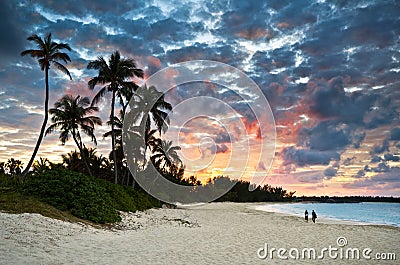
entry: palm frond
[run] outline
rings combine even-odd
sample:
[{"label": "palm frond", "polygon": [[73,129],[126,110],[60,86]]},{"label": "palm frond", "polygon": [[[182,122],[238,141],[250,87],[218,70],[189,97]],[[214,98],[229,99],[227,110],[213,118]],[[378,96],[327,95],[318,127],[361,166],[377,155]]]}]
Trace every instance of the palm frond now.
[{"label": "palm frond", "polygon": [[65,74],[69,76],[70,80],[72,80],[72,79],[71,75],[69,71],[65,66],[58,62],[57,61],[53,61],[53,63],[56,67],[58,69]]},{"label": "palm frond", "polygon": [[92,100],[91,106],[93,106],[98,103],[101,99],[107,92],[107,86],[103,86],[105,87],[102,87]]},{"label": "palm frond", "polygon": [[66,63],[71,62],[71,60],[69,56],[65,53],[61,52],[57,52],[55,53],[50,57],[52,57],[52,61],[61,60],[65,62]]},{"label": "palm frond", "polygon": [[30,55],[32,56],[30,57],[43,57],[44,55],[44,54],[42,50],[37,50],[29,49],[21,52],[21,56]]}]

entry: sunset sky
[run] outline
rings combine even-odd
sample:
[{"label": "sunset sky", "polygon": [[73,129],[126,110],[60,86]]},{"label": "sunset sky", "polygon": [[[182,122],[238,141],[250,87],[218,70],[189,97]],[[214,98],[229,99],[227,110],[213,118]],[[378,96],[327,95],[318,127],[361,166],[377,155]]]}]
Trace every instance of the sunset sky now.
[{"label": "sunset sky", "polygon": [[[222,1],[122,1],[115,3],[108,1],[1,1],[0,78],[0,162],[12,157],[21,160],[26,164],[34,148],[43,118],[44,76],[37,62],[29,57],[21,57],[19,52],[33,46],[25,39],[34,32],[40,35],[51,32],[56,41],[69,43],[73,51],[69,52],[72,61],[67,66],[72,75],[72,81],[57,71],[50,71],[50,106],[65,93],[93,97],[96,93],[87,89],[87,81],[97,73],[86,69],[87,64],[99,56],[109,57],[114,50],[119,50],[123,57],[133,57],[144,71],[147,78],[168,65],[189,60],[211,60],[226,63],[242,71],[255,81],[271,106],[276,126],[276,148],[274,160],[264,183],[280,186],[299,195],[377,195],[400,196],[400,2],[393,0],[330,1],[326,0]],[[233,146],[243,140],[233,125],[228,129],[230,136],[210,119],[200,117],[186,123],[179,142],[188,159],[212,157],[213,166],[198,173],[201,179],[219,174],[232,153]],[[233,89],[250,97],[242,101],[230,93],[229,89],[206,81],[200,84],[179,86],[165,96],[175,106],[182,100],[202,96],[212,97],[235,105],[238,116],[243,123],[252,152],[249,163],[255,171],[267,174],[268,161],[255,162],[259,146],[269,135],[258,135],[259,127],[267,127],[271,124],[259,124],[247,106],[257,101],[245,90]],[[75,149],[73,140],[62,146],[55,134],[44,138],[37,157],[46,157],[53,161],[61,161],[61,155]],[[109,96],[99,104],[103,126],[96,128],[97,152],[108,157],[111,139],[103,139],[102,134],[110,129],[105,124],[109,115]],[[221,110],[218,116],[220,121],[232,119],[231,113]],[[193,104],[193,113],[202,113],[206,106]],[[230,166],[228,175],[235,175],[239,169]],[[207,148],[210,139],[216,142],[214,148]],[[178,78],[171,73],[171,80]],[[204,154],[198,147],[204,147]]]}]

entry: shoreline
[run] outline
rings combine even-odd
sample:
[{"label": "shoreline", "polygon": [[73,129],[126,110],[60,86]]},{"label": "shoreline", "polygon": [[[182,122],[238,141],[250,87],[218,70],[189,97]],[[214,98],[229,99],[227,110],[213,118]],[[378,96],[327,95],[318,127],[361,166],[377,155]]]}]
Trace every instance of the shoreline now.
[{"label": "shoreline", "polygon": [[[391,227],[400,228],[400,224],[386,223],[378,222],[366,221],[351,219],[347,219],[323,216],[323,217],[319,216],[316,221],[320,223],[331,224],[338,224],[359,225],[386,226]],[[260,203],[260,205],[254,207],[257,211],[261,211],[285,215],[296,217],[302,219],[304,222],[304,214],[290,213],[280,209],[272,208],[261,209],[262,206],[280,205],[285,205],[295,203],[299,203],[297,202],[266,202],[264,203]],[[310,216],[309,218],[309,222],[312,222]],[[320,202],[315,202],[318,203]]]},{"label": "shoreline", "polygon": [[[340,237],[346,237],[349,247],[370,248],[377,252],[389,251],[400,255],[400,247],[398,243],[400,228],[387,226],[340,224],[336,223],[329,224],[320,222],[307,224],[302,218],[257,210],[253,208],[261,203],[238,203],[223,202],[175,209],[151,209],[144,212],[122,213],[123,221],[112,228],[95,228],[84,224],[63,222],[36,214],[14,214],[0,213],[0,264],[82,264],[241,264],[267,264],[270,260],[259,259],[256,252],[266,244],[271,247],[286,249],[312,247],[318,249],[330,246],[336,246],[336,240]],[[316,264],[332,264],[332,259],[306,261]],[[300,264],[300,260],[284,260],[282,264]],[[347,260],[340,264],[359,264],[359,260]],[[392,260],[379,264],[395,264]]]}]

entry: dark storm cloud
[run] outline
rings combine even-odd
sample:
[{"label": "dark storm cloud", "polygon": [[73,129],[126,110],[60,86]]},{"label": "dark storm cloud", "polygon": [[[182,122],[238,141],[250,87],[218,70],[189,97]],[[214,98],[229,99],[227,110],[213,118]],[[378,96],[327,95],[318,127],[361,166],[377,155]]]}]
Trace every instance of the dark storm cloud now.
[{"label": "dark storm cloud", "polygon": [[[228,35],[232,37],[252,39],[255,38],[265,37],[267,34],[266,30],[268,29],[267,19],[269,15],[267,12],[266,4],[262,1],[241,1],[235,0],[230,2],[230,10],[222,15],[222,19],[220,27],[216,32],[222,35]],[[261,34],[257,34],[257,32],[261,32]]]},{"label": "dark storm cloud", "polygon": [[[341,52],[343,47],[347,45],[342,43],[345,42],[344,33],[340,29],[345,27],[348,22],[348,18],[340,17],[327,20],[324,20],[316,25],[314,31],[311,32],[311,35],[306,42],[301,45],[300,48],[307,53],[311,55],[317,56],[325,54],[336,53]],[[327,45],[331,43],[335,43],[335,45]]]},{"label": "dark storm cloud", "polygon": [[367,42],[375,45],[381,48],[395,43],[400,31],[400,21],[398,18],[398,8],[400,7],[397,2],[397,7],[393,7],[393,2],[386,2],[382,1],[362,9],[358,9],[357,18],[352,20],[350,26],[345,31],[345,37],[358,45],[362,45]]},{"label": "dark storm cloud", "polygon": [[57,14],[74,15],[79,17],[83,17],[89,14],[94,14],[98,16],[107,14],[108,13],[112,14],[114,18],[116,14],[118,16],[123,14],[128,10],[138,8],[144,5],[144,2],[140,1],[123,1],[115,2],[103,0],[93,1],[82,1],[78,0],[62,1],[42,0],[29,2],[43,6],[47,9]]},{"label": "dark storm cloud", "polygon": [[166,42],[174,42],[183,41],[192,38],[197,31],[203,31],[202,24],[198,23],[190,23],[178,22],[172,18],[169,18],[164,20],[158,21],[150,25],[150,30],[151,30],[148,36],[149,39],[154,40],[162,40]]},{"label": "dark storm cloud", "polygon": [[[390,172],[395,169],[396,169],[400,168],[396,166],[391,167],[391,166],[387,164],[387,161],[391,161],[390,160],[391,157],[388,158],[390,159],[379,163],[376,167],[372,167],[368,165],[365,165],[363,171],[366,172],[372,172],[379,173],[386,172]],[[397,160],[396,158],[393,159]]]},{"label": "dark storm cloud", "polygon": [[382,163],[379,163],[377,167],[372,168],[372,171],[375,172],[387,172],[391,169],[390,166],[389,166],[384,162],[380,162]]},{"label": "dark storm cloud", "polygon": [[[311,129],[303,129],[300,133],[300,135],[306,135],[305,139],[308,139],[308,145],[310,149],[318,150],[323,151],[330,150],[341,149],[349,144],[351,140],[350,137],[350,130],[347,128],[339,128],[338,124],[328,121],[326,122],[321,122],[315,127]],[[302,142],[305,140],[300,137],[298,141]]]},{"label": "dark storm cloud", "polygon": [[283,153],[283,157],[288,164],[293,163],[299,166],[312,165],[322,164],[323,165],[327,165],[333,160],[340,160],[340,153],[333,151],[319,151],[315,150],[297,149],[291,145],[291,147],[285,148],[282,153]]},{"label": "dark storm cloud", "polygon": [[[282,2],[286,4],[281,7],[275,19],[276,22],[284,28],[290,28],[299,27],[311,23],[315,23],[317,20],[317,15],[313,12],[317,11],[313,7],[309,5],[312,1],[279,1],[282,5]],[[267,5],[272,7],[276,6],[278,1],[272,2],[268,1]]]},{"label": "dark storm cloud", "polygon": [[[399,20],[397,15],[398,5],[397,8],[393,6],[393,1],[380,1],[363,8],[356,8],[337,9],[336,17],[329,19],[321,19],[322,22],[318,23],[315,27],[315,31],[310,36],[311,41],[307,42],[303,45],[304,49],[311,54],[338,53],[342,51],[344,47],[361,46],[367,43],[377,46],[381,48],[394,44],[399,33]],[[328,45],[334,43],[336,45]]]},{"label": "dark storm cloud", "polygon": [[[399,62],[392,62],[393,50],[396,51],[397,49],[384,49],[388,47],[395,47],[397,37],[400,31],[400,20],[397,14],[399,6],[397,2],[393,7],[394,1],[382,1],[371,3],[368,6],[361,8],[357,6],[359,2],[355,1],[354,4],[348,3],[342,6],[346,8],[340,8],[341,4],[324,14],[326,6],[318,6],[317,11],[320,18],[319,22],[314,23],[310,31],[310,35],[299,46],[309,57],[307,64],[313,68],[312,73],[314,77],[320,77],[328,79],[338,76],[349,76],[353,82],[357,81],[361,82],[364,78],[372,78],[377,80],[377,82],[385,84],[396,81],[396,76],[398,79],[398,73],[388,71],[388,64],[392,64],[391,68],[399,67]],[[344,52],[350,48],[354,49],[349,53]]]},{"label": "dark storm cloud", "polygon": [[258,70],[262,70],[268,72],[269,72],[274,69],[287,67],[291,67],[295,62],[295,56],[296,52],[292,50],[289,50],[285,48],[279,48],[267,53],[265,52],[258,52],[256,53],[252,56],[252,60],[258,68]]},{"label": "dark storm cloud", "polygon": [[10,59],[10,57],[15,57],[15,54],[19,54],[24,46],[24,39],[26,38],[24,33],[18,22],[20,17],[22,14],[19,12],[15,2],[5,1],[0,1],[0,15],[1,19],[0,28],[0,32],[2,33],[2,37],[0,39],[0,55],[4,64],[4,59]]},{"label": "dark storm cloud", "polygon": [[371,152],[370,150],[371,155],[380,154],[386,151],[389,151],[389,142],[387,139],[383,141],[381,145],[374,145],[371,150]]},{"label": "dark storm cloud", "polygon": [[12,128],[30,129],[32,128],[32,124],[30,123],[38,124],[43,118],[43,116],[35,113],[30,113],[25,109],[18,104],[19,105],[12,105],[8,107],[4,108],[0,108],[0,115],[1,125],[5,125]]},{"label": "dark storm cloud", "polygon": [[351,65],[357,69],[362,72],[368,72],[379,73],[387,69],[388,62],[392,61],[393,52],[386,50],[362,50],[355,53],[351,58]]},{"label": "dark storm cloud", "polygon": [[337,172],[337,169],[336,169],[332,167],[329,167],[325,169],[324,174],[328,179],[329,179],[335,176]]},{"label": "dark storm cloud", "polygon": [[385,172],[379,173],[373,176],[368,178],[366,177],[361,173],[361,175],[359,179],[352,183],[349,183],[343,184],[344,189],[345,188],[357,188],[368,187],[372,189],[399,189],[400,187],[399,182],[400,168],[396,167],[394,167]]},{"label": "dark storm cloud", "polygon": [[383,159],[379,156],[375,155],[371,158],[371,162],[374,163],[381,162],[382,160]]},{"label": "dark storm cloud", "polygon": [[358,123],[362,123],[365,115],[368,113],[373,105],[380,97],[379,95],[373,95],[355,92],[350,94],[345,92],[343,78],[338,77],[330,80],[328,82],[324,80],[316,80],[308,84],[308,88],[309,98],[304,101],[310,105],[310,110],[317,115],[323,118],[334,118],[339,119],[344,122]]},{"label": "dark storm cloud", "polygon": [[219,153],[224,153],[228,151],[228,147],[224,144],[219,144],[221,145],[217,145],[217,149],[216,152]]},{"label": "dark storm cloud", "polygon": [[384,155],[384,160],[387,161],[391,161],[396,162],[400,161],[400,157],[398,156],[396,156],[392,154],[387,153],[387,154]]},{"label": "dark storm cloud", "polygon": [[393,128],[390,133],[390,140],[400,140],[400,127],[396,128]]},{"label": "dark storm cloud", "polygon": [[365,176],[365,171],[363,170],[359,170],[355,176],[352,176],[358,179],[359,178],[361,178]]},{"label": "dark storm cloud", "polygon": [[328,150],[341,150],[351,144],[356,148],[358,148],[365,137],[365,133],[356,131],[355,129],[342,123],[334,121],[322,121],[314,127],[310,128],[304,128],[300,130],[298,140],[299,144],[304,144],[308,147],[313,150],[327,151]]},{"label": "dark storm cloud", "polygon": [[236,50],[230,45],[224,45],[216,47],[211,47],[205,44],[196,43],[194,45],[168,51],[165,55],[165,60],[172,63],[177,63],[190,60],[213,60],[229,64],[235,67],[241,59],[243,59],[245,55],[242,51]]},{"label": "dark storm cloud", "polygon": [[354,134],[352,135],[353,139],[353,145],[355,148],[359,148],[362,142],[365,138],[366,134],[365,132],[360,132],[362,133]]},{"label": "dark storm cloud", "polygon": [[375,102],[374,106],[371,110],[367,112],[364,118],[364,124],[367,129],[372,129],[376,128],[380,126],[389,124],[396,120],[399,114],[397,110],[396,102],[393,102],[390,97],[385,97],[381,96],[381,98]]},{"label": "dark storm cloud", "polygon": [[219,144],[222,143],[231,143],[231,139],[229,135],[230,134],[228,134],[224,132],[222,133],[220,133],[216,136],[215,141],[215,142]]}]

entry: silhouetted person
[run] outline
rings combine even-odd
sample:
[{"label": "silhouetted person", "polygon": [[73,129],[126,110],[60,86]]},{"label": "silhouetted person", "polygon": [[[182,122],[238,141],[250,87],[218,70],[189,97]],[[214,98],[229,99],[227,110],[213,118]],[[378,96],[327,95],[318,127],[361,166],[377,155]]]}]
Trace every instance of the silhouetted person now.
[{"label": "silhouetted person", "polygon": [[314,224],[315,222],[315,221],[317,217],[317,215],[313,209],[312,211],[312,220]]},{"label": "silhouetted person", "polygon": [[307,223],[308,221],[308,212],[306,209],[305,214],[305,219]]}]

